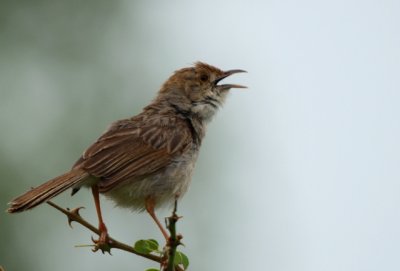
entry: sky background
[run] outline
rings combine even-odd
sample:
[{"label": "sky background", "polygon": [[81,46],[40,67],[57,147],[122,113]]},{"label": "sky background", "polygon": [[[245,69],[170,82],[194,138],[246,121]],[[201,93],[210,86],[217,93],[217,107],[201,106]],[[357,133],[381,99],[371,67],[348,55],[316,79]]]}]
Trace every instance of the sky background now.
[{"label": "sky background", "polygon": [[[176,70],[200,60],[224,69],[246,69],[248,74],[238,74],[226,81],[247,85],[247,90],[234,89],[224,107],[209,126],[190,189],[178,207],[182,217],[177,229],[184,235],[182,251],[190,257],[190,270],[354,271],[400,270],[400,75],[400,1],[312,1],[105,1],[41,1],[1,1],[0,16],[0,206],[4,209],[11,198],[69,169],[85,148],[91,144],[112,121],[137,114],[152,99],[162,83]],[[80,244],[90,244],[91,233],[77,224],[70,230],[64,215],[46,205],[29,212],[13,215],[0,212],[0,264],[7,270],[141,270],[158,266],[149,261],[121,251],[113,251],[113,256],[92,253],[89,248],[74,248]],[[148,216],[114,208],[112,202],[103,199],[104,215],[111,237],[132,244],[139,239],[163,238]],[[71,199],[68,192],[53,200],[64,207],[86,206],[81,215],[95,224],[96,217],[90,192],[84,189]],[[160,217],[169,215],[168,209],[160,212]]]}]

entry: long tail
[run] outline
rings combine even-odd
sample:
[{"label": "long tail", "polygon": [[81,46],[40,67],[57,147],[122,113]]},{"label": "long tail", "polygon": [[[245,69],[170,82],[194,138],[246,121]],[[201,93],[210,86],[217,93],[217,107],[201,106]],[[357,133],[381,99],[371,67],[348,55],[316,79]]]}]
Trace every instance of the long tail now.
[{"label": "long tail", "polygon": [[62,192],[80,183],[83,183],[89,175],[89,174],[81,169],[74,169],[69,172],[54,178],[43,184],[37,187],[32,189],[24,194],[14,199],[9,203],[10,207],[7,211],[10,213],[21,212],[33,208],[38,205],[56,196]]}]

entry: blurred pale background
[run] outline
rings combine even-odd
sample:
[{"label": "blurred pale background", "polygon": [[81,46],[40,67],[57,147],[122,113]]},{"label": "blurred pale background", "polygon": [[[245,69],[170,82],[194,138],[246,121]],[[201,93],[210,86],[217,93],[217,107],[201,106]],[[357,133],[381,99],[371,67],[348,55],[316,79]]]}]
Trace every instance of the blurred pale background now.
[{"label": "blurred pale background", "polygon": [[[277,271],[364,270],[400,270],[400,75],[400,1],[388,1],[153,1],[43,1],[2,1],[0,9],[0,171],[0,209],[5,209],[10,198],[68,169],[86,147],[114,120],[134,115],[150,101],[161,84],[174,70],[200,60],[225,69],[242,68],[250,73],[232,77],[229,82],[249,85],[248,91],[233,90],[224,108],[209,127],[190,190],[180,205],[179,213],[185,217],[178,226],[186,245],[183,250],[191,259],[191,270],[272,270]],[[87,248],[73,248],[78,244],[89,244],[91,234],[79,225],[69,228],[63,215],[48,206],[41,206],[33,211],[12,216],[0,211],[0,264],[7,270],[143,270],[157,265],[133,255],[118,251],[113,251],[113,256],[94,254]],[[162,237],[146,215],[115,209],[111,202],[103,201],[106,222],[113,237],[131,243],[140,238]],[[87,206],[82,214],[95,224],[96,219],[90,192],[84,190],[72,198],[67,193],[54,200],[65,207]],[[160,216],[169,214],[167,209]]]}]

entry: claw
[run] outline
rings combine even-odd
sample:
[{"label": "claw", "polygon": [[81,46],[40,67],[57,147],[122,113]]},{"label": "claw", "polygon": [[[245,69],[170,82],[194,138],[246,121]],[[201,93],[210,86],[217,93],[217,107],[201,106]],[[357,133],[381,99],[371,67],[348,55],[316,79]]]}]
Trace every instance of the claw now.
[{"label": "claw", "polygon": [[94,244],[94,248],[92,250],[93,252],[97,252],[99,249],[103,254],[106,252],[112,255],[111,252],[111,248],[110,243],[111,243],[107,235],[105,239],[106,240],[100,240],[103,239],[101,235],[99,239],[95,240],[92,235],[91,239]]}]

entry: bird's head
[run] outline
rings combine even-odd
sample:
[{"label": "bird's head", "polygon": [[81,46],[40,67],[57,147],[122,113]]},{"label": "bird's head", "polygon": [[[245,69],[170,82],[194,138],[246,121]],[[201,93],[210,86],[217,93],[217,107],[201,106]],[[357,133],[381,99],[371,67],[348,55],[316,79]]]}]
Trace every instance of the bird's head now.
[{"label": "bird's head", "polygon": [[186,112],[207,121],[215,114],[219,107],[223,104],[230,89],[235,88],[246,88],[245,86],[234,84],[221,84],[221,81],[225,78],[236,73],[246,72],[243,70],[235,69],[233,70],[223,71],[213,66],[198,61],[193,67],[184,68],[176,71],[163,85],[157,98],[166,101],[179,110]]}]

